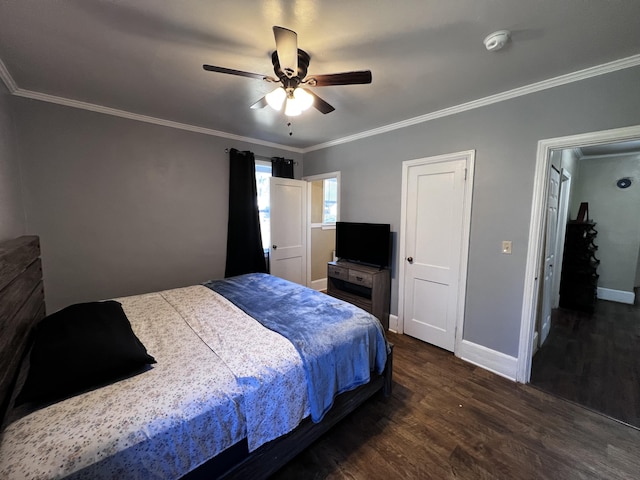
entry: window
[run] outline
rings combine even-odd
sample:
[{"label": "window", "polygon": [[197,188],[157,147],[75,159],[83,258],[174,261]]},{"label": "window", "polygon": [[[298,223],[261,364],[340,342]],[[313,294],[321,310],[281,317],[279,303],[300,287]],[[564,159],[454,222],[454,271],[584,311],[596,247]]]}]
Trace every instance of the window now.
[{"label": "window", "polygon": [[271,163],[256,160],[256,180],[258,203],[259,216],[263,248],[266,252],[269,248],[270,244],[270,178],[272,175]]},{"label": "window", "polygon": [[323,208],[322,225],[333,224],[337,221],[337,178],[328,178],[324,179],[323,190],[324,199],[323,200]]}]

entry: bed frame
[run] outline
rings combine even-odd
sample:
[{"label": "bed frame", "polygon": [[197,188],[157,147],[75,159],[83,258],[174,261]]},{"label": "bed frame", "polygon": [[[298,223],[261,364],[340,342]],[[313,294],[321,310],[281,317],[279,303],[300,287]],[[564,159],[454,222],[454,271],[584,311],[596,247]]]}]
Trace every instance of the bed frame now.
[{"label": "bed frame", "polygon": [[18,369],[28,344],[33,326],[45,316],[45,310],[39,240],[38,236],[24,236],[17,239],[0,243],[0,409],[0,419],[3,423],[17,376]]},{"label": "bed frame", "polygon": [[[0,243],[0,398],[1,402],[0,419],[4,419],[16,382],[21,361],[27,351],[33,328],[45,315],[45,308],[39,240],[38,236],[25,236]],[[197,468],[185,476],[185,480],[220,478],[230,479],[239,478],[263,479],[269,477],[312,443],[348,414],[376,393],[381,392],[386,396],[391,395],[392,375],[392,351],[384,372],[365,385],[337,397],[332,408],[320,423],[315,424],[308,419],[290,433],[266,444],[248,455],[245,442],[231,448]]]}]

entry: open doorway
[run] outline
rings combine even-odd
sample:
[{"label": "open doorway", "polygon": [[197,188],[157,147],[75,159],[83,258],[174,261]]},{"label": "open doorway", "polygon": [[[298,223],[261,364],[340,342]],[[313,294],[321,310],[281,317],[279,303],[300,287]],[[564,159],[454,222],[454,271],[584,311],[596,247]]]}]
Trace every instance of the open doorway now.
[{"label": "open doorway", "polygon": [[340,218],[340,172],[329,172],[329,173],[310,176],[302,178],[309,182],[308,195],[308,249],[307,286],[320,291],[327,290],[327,263],[334,260],[335,250],[335,224]]},{"label": "open doorway", "polygon": [[[537,278],[528,279],[523,312],[518,378],[613,417],[640,427],[640,412],[636,406],[640,397],[640,383],[636,373],[639,369],[640,335],[640,310],[633,303],[640,273],[638,254],[640,247],[640,219],[636,213],[640,206],[640,126],[542,141],[539,147],[527,272],[538,272]],[[546,214],[550,189],[548,179],[552,170],[564,172],[571,186],[567,207],[569,226],[582,228],[586,225],[575,225],[580,203],[589,202],[589,214],[586,220],[596,224],[592,229],[590,262],[598,267],[594,279],[592,308],[582,308],[571,303],[567,283],[575,290],[575,279],[563,271],[574,256],[569,247],[559,248],[565,237],[559,231],[568,224],[560,218],[555,226],[549,224]],[[569,260],[556,259],[556,274],[551,288],[545,288],[546,275],[542,275],[542,262],[548,255],[549,227],[558,229],[555,253],[569,251]],[[552,322],[548,339],[543,343],[543,336],[539,334],[545,304],[550,306]],[[561,277],[566,288],[563,302]]]}]

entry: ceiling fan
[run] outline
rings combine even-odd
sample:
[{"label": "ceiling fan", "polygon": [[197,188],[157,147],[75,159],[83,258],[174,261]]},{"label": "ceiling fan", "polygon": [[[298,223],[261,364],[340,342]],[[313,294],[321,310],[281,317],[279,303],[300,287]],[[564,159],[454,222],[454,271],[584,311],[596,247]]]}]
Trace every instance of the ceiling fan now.
[{"label": "ceiling fan", "polygon": [[247,77],[258,79],[272,83],[281,83],[278,88],[251,105],[253,109],[263,108],[268,105],[279,111],[285,105],[285,116],[297,116],[312,105],[323,114],[331,113],[335,108],[305,87],[316,87],[359,84],[369,84],[372,80],[372,75],[370,70],[317,75],[307,77],[307,71],[310,60],[308,53],[297,47],[297,35],[294,31],[274,25],[273,30],[275,38],[276,48],[272,55],[272,61],[276,78],[264,75],[205,64],[203,68],[208,71]]}]

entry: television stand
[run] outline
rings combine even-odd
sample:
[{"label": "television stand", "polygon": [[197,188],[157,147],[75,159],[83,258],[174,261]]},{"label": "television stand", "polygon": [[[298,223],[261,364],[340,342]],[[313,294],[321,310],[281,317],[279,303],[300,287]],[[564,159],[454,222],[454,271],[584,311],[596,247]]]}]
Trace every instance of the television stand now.
[{"label": "television stand", "polygon": [[390,270],[343,261],[328,262],[327,293],[332,296],[351,303],[376,316],[382,324],[384,330],[389,329],[390,289]]}]

